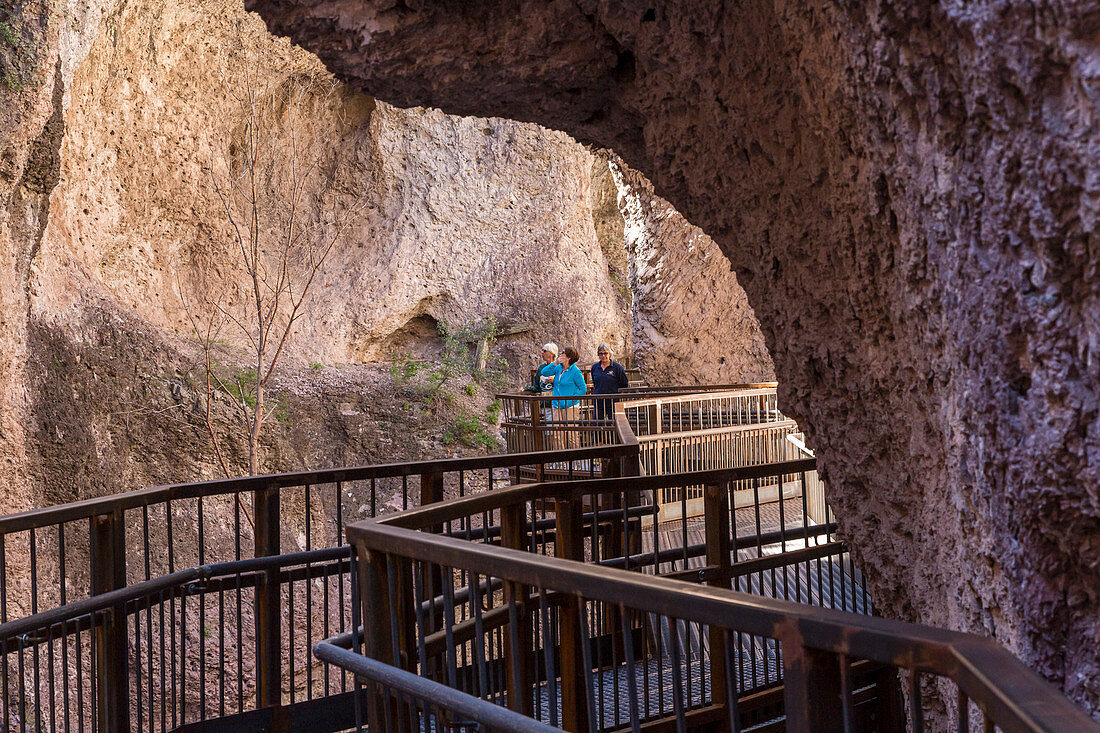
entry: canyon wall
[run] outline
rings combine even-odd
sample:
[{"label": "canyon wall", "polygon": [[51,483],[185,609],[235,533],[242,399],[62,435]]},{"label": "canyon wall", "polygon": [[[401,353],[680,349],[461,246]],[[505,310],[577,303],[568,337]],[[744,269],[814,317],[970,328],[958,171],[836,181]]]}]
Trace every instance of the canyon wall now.
[{"label": "canyon wall", "polygon": [[625,218],[623,237],[628,251],[630,289],[634,296],[633,323],[634,359],[650,384],[661,385],[739,384],[775,381],[775,371],[758,322],[727,258],[709,236],[689,222],[666,201],[655,194],[649,180],[617,159],[608,164],[619,191],[619,204]]},{"label": "canyon wall", "polygon": [[[31,3],[0,18],[15,40],[0,33],[0,432],[0,512],[154,485],[206,478],[219,474],[204,423],[204,386],[193,322],[216,296],[230,303],[247,298],[235,239],[210,174],[239,163],[226,144],[245,124],[241,95],[294,88],[308,91],[268,123],[319,161],[305,197],[328,196],[351,215],[316,282],[274,384],[275,416],[266,429],[264,471],[437,456],[448,415],[413,404],[389,378],[386,360],[439,356],[439,323],[462,324],[491,316],[500,324],[529,323],[532,329],[497,344],[521,382],[539,343],[577,344],[587,360],[603,340],[629,354],[635,334],[662,348],[643,347],[642,365],[656,378],[691,382],[726,374],[690,357],[701,337],[704,352],[735,352],[740,330],[704,333],[689,321],[705,306],[719,322],[735,301],[739,320],[750,312],[723,256],[708,246],[698,281],[685,276],[678,244],[703,236],[653,195],[644,178],[621,165],[618,185],[605,161],[563,133],[498,118],[455,117],[427,108],[400,109],[338,84],[313,55],[269,34],[261,20],[230,0],[140,0],[136,2]],[[215,402],[214,417],[235,468],[245,465],[240,427],[227,398]],[[247,370],[247,336],[231,327],[220,333],[215,355],[230,369]],[[683,320],[655,315],[673,302],[683,304]],[[723,297],[713,303],[702,290],[720,283]],[[753,353],[770,369],[757,332]],[[624,210],[635,224],[626,247]],[[277,189],[286,190],[288,173],[276,171]]]},{"label": "canyon wall", "polygon": [[876,603],[888,615],[996,636],[1093,714],[1100,714],[1100,496],[1098,489],[1100,293],[1096,256],[1100,134],[1098,87],[1100,14],[1084,0],[1017,3],[772,1],[635,3],[618,0],[436,4],[377,2],[317,4],[283,0],[249,0],[275,30],[305,45],[351,86],[397,105],[430,104],[456,114],[497,115],[544,124],[613,150],[653,181],[657,192],[718,243],[744,285],[774,358],[784,409],[799,418],[818,454],[841,525],[868,575]]},{"label": "canyon wall", "polygon": [[[208,170],[226,163],[226,139],[244,123],[235,97],[251,90],[248,74],[270,77],[276,90],[306,80],[311,91],[286,113],[301,146],[315,152],[327,179],[312,183],[356,211],[322,270],[274,385],[279,420],[268,421],[265,471],[438,455],[447,416],[421,411],[397,394],[385,368],[359,365],[393,358],[438,356],[440,323],[458,325],[492,316],[500,325],[529,322],[533,330],[501,340],[499,350],[512,358],[517,382],[543,341],[605,340],[624,350],[630,340],[630,310],[612,279],[590,204],[594,157],[566,135],[506,120],[449,117],[435,110],[400,110],[339,86],[312,55],[269,35],[263,23],[234,2],[150,2],[35,7],[3,20],[21,35],[0,70],[17,69],[19,84],[0,86],[4,150],[0,226],[3,305],[0,423],[5,490],[0,509],[11,511],[88,496],[216,475],[218,471],[204,428],[200,355],[188,315],[214,294],[240,299],[244,291],[232,234]],[[219,360],[247,369],[247,337],[227,328],[217,347]],[[228,436],[240,432],[227,399],[215,403],[217,428]],[[232,466],[242,466],[241,439],[227,438]]]}]

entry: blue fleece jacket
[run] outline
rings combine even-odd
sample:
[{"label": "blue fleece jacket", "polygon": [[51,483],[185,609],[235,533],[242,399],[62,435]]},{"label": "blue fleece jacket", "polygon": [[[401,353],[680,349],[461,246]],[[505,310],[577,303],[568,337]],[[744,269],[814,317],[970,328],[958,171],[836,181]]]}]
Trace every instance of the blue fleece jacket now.
[{"label": "blue fleece jacket", "polygon": [[[563,370],[562,366],[556,362],[545,363],[537,370],[535,378],[535,386],[543,389],[541,382],[540,377],[557,377]],[[545,388],[548,392],[549,387]]]},{"label": "blue fleece jacket", "polygon": [[[554,380],[552,393],[553,397],[583,395],[587,393],[587,385],[579,368],[574,363],[560,373]],[[553,407],[559,409],[572,407],[577,404],[579,400],[553,400]]]}]

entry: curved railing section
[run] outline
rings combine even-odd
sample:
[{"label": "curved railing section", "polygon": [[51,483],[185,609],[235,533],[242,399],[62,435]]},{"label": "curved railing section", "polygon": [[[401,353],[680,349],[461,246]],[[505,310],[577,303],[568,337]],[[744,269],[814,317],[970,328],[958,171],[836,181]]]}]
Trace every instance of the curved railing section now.
[{"label": "curved railing section", "polygon": [[282,719],[322,730],[343,730],[355,724],[350,677],[318,664],[309,653],[314,642],[350,628],[353,577],[344,529],[348,522],[507,485],[520,473],[537,473],[550,461],[574,476],[592,475],[592,467],[634,456],[635,449],[606,445],[564,455],[548,452],[362,466],[158,487],[0,517],[0,716],[10,730],[49,731],[57,730],[144,731],[184,730],[210,720],[255,730]]},{"label": "curved railing section", "polygon": [[[337,731],[371,724],[371,730],[456,729],[545,730],[548,726],[590,731],[708,725],[744,727],[922,729],[922,683],[929,674],[955,681],[962,701],[960,730],[978,718],[1007,730],[1097,730],[1063,698],[988,640],[872,619],[866,588],[822,503],[814,516],[815,461],[774,404],[774,385],[742,385],[695,397],[672,390],[624,393],[602,409],[593,396],[572,422],[540,424],[546,402],[526,396],[504,412],[524,438],[508,445],[545,448],[485,457],[367,466],[153,488],[0,518],[0,714],[10,730],[186,731],[211,729]],[[701,449],[706,461],[677,464],[690,433],[726,447]],[[784,451],[750,462],[754,444]],[[740,466],[717,466],[738,450]],[[768,431],[784,431],[784,442],[769,443]]]},{"label": "curved railing section", "polygon": [[[496,705],[541,723],[578,731],[711,728],[730,730],[878,730],[973,729],[1016,731],[1100,731],[1100,727],[995,642],[978,637],[734,591],[736,566],[729,500],[735,483],[803,472],[814,466],[808,459],[780,464],[696,472],[691,474],[518,485],[349,526],[361,579],[362,635],[331,640],[316,647],[319,656],[352,670],[357,655],[373,660],[360,702],[371,731],[441,729],[461,719],[440,697],[415,698],[388,677],[414,674],[462,695],[462,715],[482,722]],[[706,566],[686,574],[655,553],[637,552],[638,523],[631,498],[683,485],[686,481],[706,485]],[[940,697],[947,688],[955,710],[948,714]]]}]

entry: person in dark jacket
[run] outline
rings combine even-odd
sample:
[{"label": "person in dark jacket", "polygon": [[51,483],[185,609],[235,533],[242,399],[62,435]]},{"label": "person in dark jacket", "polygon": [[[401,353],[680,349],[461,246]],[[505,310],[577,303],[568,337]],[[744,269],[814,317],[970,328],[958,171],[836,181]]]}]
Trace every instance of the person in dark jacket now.
[{"label": "person in dark jacket", "polygon": [[[629,386],[629,379],[623,366],[611,359],[611,352],[608,344],[602,342],[597,349],[599,361],[591,366],[591,379],[593,387],[593,394],[617,394],[619,390]],[[613,411],[613,401],[609,399],[596,400],[596,420],[611,419]]]}]

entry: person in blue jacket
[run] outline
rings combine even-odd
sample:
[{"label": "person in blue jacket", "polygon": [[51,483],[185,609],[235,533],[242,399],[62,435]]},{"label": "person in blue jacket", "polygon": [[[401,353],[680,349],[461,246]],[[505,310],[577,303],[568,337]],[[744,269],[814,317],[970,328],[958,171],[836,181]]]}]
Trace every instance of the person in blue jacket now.
[{"label": "person in blue jacket", "polygon": [[[579,353],[571,347],[566,347],[558,360],[564,369],[554,378],[552,392],[553,398],[583,395],[587,394],[587,385],[581,372],[576,363],[579,358]],[[553,399],[553,423],[558,424],[575,424],[579,417],[578,400]],[[556,441],[558,449],[567,447],[571,443],[578,442],[565,439],[566,431],[556,433],[558,437]]]},{"label": "person in blue jacket", "polygon": [[[623,366],[617,362],[611,360],[611,353],[609,345],[601,342],[597,350],[599,361],[591,366],[591,371],[593,394],[617,394],[621,388],[629,387],[629,378]],[[596,420],[611,419],[613,411],[613,400],[609,399],[596,400]]]}]

